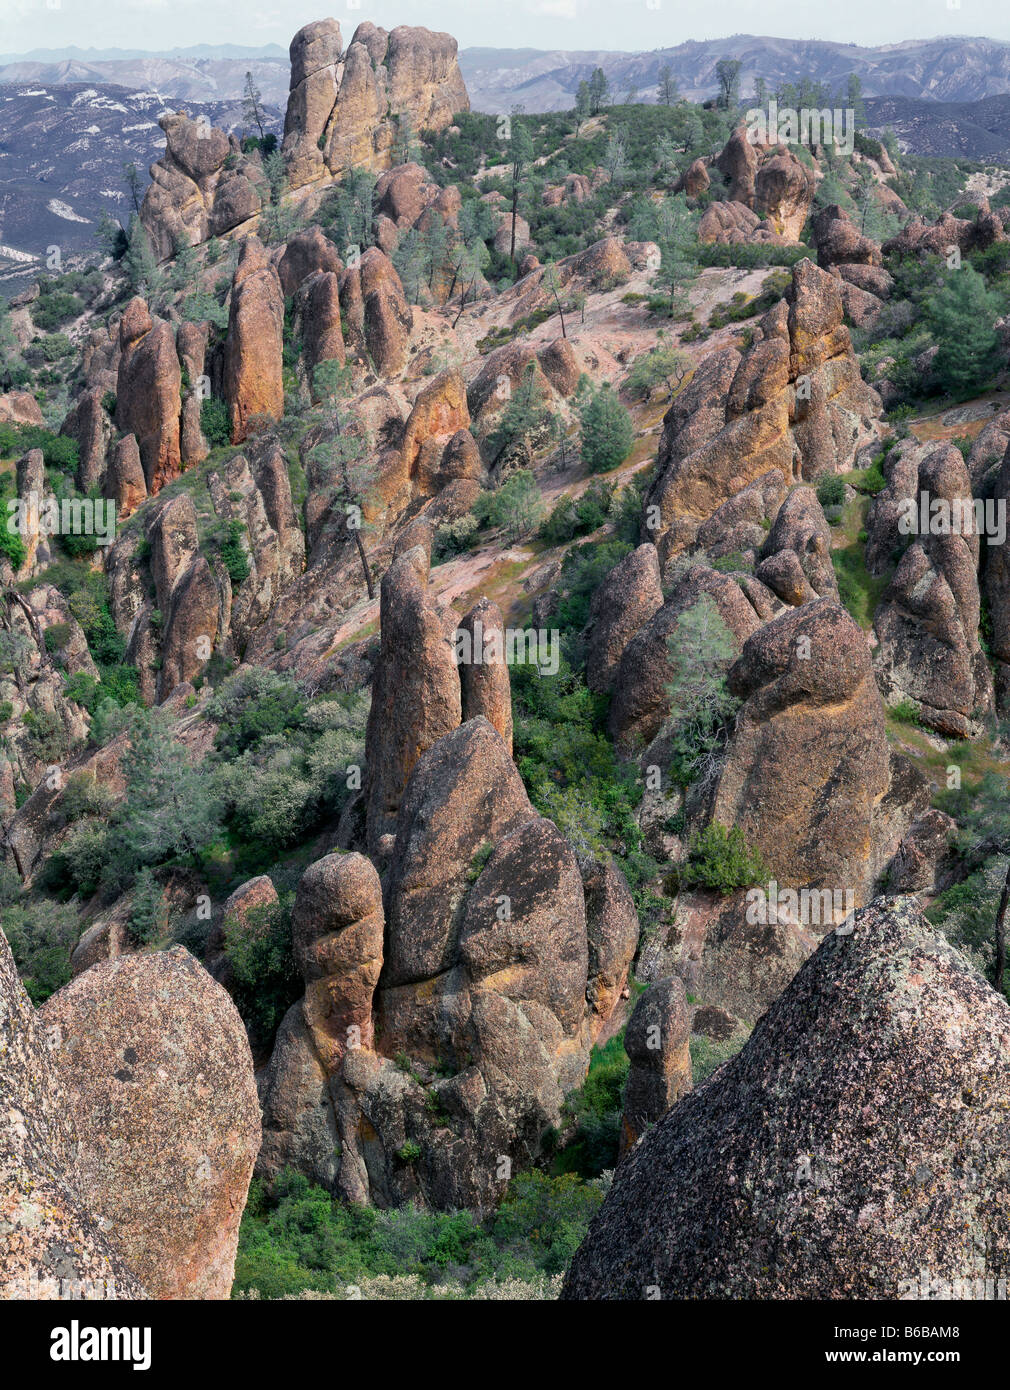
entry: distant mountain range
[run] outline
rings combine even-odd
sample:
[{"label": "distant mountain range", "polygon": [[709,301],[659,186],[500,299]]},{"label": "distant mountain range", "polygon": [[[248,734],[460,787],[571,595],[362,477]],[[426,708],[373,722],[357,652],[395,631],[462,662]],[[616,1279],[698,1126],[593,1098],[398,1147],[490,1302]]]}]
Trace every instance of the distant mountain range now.
[{"label": "distant mountain range", "polygon": [[690,42],[646,53],[473,49],[460,52],[461,66],[475,110],[501,112],[520,102],[529,112],[570,108],[579,82],[600,65],[620,98],[634,88],[639,100],[655,99],[660,67],[669,62],[683,96],[698,102],[717,92],[716,63],[723,57],[741,61],[741,92],[746,96],[760,77],[771,87],[808,77],[838,91],[853,72],[859,76],[866,96],[900,96],[946,102],[975,101],[1010,92],[1010,44],[984,38],[946,37],[875,47],[819,41],[740,35],[726,39]]},{"label": "distant mountain range", "polygon": [[[639,100],[655,99],[660,66],[669,62],[684,97],[702,101],[717,92],[716,63],[726,56],[741,61],[741,90],[746,96],[760,77],[771,87],[809,77],[837,90],[856,72],[867,96],[906,97],[946,103],[975,102],[1010,92],[1010,44],[979,37],[945,37],[874,47],[819,41],[740,35],[725,39],[689,42],[648,52],[470,48],[461,51],[460,61],[474,110],[505,112],[518,102],[531,112],[570,108],[579,82],[600,65],[620,98],[633,88]],[[0,82],[35,82],[48,85],[87,82],[156,91],[166,97],[196,101],[230,100],[240,97],[247,69],[253,71],[265,101],[283,107],[289,87],[287,51],[274,44],[258,47],[197,45],[165,52],[107,49],[38,50],[24,55],[0,55]]]}]

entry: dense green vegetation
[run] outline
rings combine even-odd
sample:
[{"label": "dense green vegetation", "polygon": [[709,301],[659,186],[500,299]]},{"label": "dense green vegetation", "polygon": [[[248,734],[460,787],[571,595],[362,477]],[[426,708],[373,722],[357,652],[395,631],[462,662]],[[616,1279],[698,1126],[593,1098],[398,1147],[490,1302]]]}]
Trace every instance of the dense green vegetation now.
[{"label": "dense green vegetation", "polygon": [[483,1223],[471,1212],[429,1212],[407,1207],[381,1213],[372,1208],[344,1205],[296,1173],[283,1172],[270,1187],[254,1180],[242,1225],[234,1291],[236,1295],[255,1289],[264,1298],[280,1298],[311,1289],[354,1298],[358,1289],[368,1297],[367,1282],[381,1276],[415,1276],[422,1289],[458,1286],[479,1298],[481,1286],[493,1281],[513,1280],[542,1287],[544,1277],[563,1273],[603,1198],[603,1184],[582,1182],[572,1174],[550,1177],[535,1171],[515,1177],[500,1208]]}]

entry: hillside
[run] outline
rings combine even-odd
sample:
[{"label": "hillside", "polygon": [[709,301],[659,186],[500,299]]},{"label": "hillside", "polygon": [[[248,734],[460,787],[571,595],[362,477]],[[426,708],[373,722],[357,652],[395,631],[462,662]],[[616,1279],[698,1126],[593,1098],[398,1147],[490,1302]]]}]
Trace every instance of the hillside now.
[{"label": "hillside", "polygon": [[[0,1299],[152,1300],[178,1329],[194,1303],[234,1300],[263,1328],[286,1327],[281,1302],[651,1300],[696,1304],[875,1303],[1004,1277],[1010,979],[1002,903],[1010,877],[1010,563],[1010,195],[966,160],[915,158],[861,131],[853,149],[751,141],[739,105],[609,101],[595,78],[595,110],[495,115],[475,110],[451,35],[320,19],[295,34],[283,139],[233,136],[195,113],[167,112],[141,206],[68,269],[41,269],[0,317],[0,969]],[[88,140],[51,173],[94,215],[70,163],[104,183],[124,134],[151,149],[154,97],[57,86],[15,96],[27,118],[4,154],[38,180],[41,140]]]}]

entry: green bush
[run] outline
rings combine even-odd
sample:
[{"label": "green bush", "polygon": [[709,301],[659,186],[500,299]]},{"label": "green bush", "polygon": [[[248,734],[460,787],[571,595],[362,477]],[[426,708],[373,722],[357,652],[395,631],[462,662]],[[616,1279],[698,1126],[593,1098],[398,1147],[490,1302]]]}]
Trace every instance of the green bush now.
[{"label": "green bush", "polygon": [[301,992],[302,982],[294,963],[291,940],[291,909],[294,899],[294,893],[285,893],[274,903],[265,903],[227,918],[224,923],[225,950],[233,971],[235,1001],[253,1039],[262,1046],[268,1046],[284,1014]]},{"label": "green bush", "polygon": [[33,1004],[37,1007],[71,979],[70,957],[79,937],[78,913],[74,906],[41,899],[13,903],[3,908],[3,928],[22,982]]},{"label": "green bush", "polygon": [[31,307],[30,312],[34,325],[45,332],[50,332],[69,320],[76,318],[85,311],[85,303],[75,295],[60,291],[52,291],[47,294],[42,294]]},{"label": "green bush", "polygon": [[680,869],[680,881],[686,885],[707,888],[726,895],[759,882],[767,875],[760,853],[750,848],[740,827],[736,826],[729,829],[717,822],[713,822],[692,837],[687,863]]},{"label": "green bush", "polygon": [[228,408],[226,402],[218,398],[210,397],[201,401],[200,416],[200,424],[201,430],[211,448],[230,444],[230,422]]},{"label": "green bush", "polygon": [[584,1085],[565,1099],[563,1110],[564,1119],[575,1123],[573,1136],[555,1159],[555,1171],[574,1172],[587,1179],[600,1176],[605,1170],[616,1168],[623,1106],[623,1094],[630,1063],[623,1044],[624,1029],[619,1034],[611,1038],[601,1047],[593,1047],[589,1069]]},{"label": "green bush", "polygon": [[819,503],[823,508],[841,506],[845,500],[845,489],[846,485],[843,478],[838,475],[831,475],[822,479],[817,486],[816,494]]},{"label": "green bush", "polygon": [[563,544],[577,536],[591,533],[604,524],[611,512],[614,490],[613,485],[596,479],[578,499],[566,495],[560,498],[549,516],[542,524],[539,531],[540,537],[552,545]]},{"label": "green bush", "polygon": [[286,737],[298,731],[304,724],[306,704],[297,685],[290,678],[261,667],[249,666],[225,680],[208,703],[208,716],[219,723],[215,744],[226,756],[234,757],[274,736]]},{"label": "green bush", "polygon": [[0,556],[4,557],[10,564],[15,573],[21,569],[27,557],[27,551],[20,534],[8,532],[6,525],[1,525],[0,530]]},{"label": "green bush", "polygon": [[248,553],[243,543],[243,538],[246,528],[240,521],[233,519],[228,523],[226,534],[220,545],[221,559],[229,575],[233,588],[239,587],[250,574],[250,566]]}]

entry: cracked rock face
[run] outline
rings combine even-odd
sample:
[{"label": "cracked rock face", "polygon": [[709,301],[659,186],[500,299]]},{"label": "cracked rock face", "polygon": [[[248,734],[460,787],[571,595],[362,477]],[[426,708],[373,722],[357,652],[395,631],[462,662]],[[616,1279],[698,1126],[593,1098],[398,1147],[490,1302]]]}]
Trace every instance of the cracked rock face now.
[{"label": "cracked rock face", "polygon": [[338,22],[328,19],[309,24],[297,33],[290,46],[291,79],[283,149],[292,188],[360,166],[377,172],[391,168],[393,147],[403,119],[407,117],[415,130],[447,128],[456,112],[469,110],[469,101],[457,59],[457,43],[450,35],[421,27],[399,26],[388,32],[368,22],[358,25],[345,51]]},{"label": "cracked rock face", "polygon": [[571,1299],[639,1299],[658,1286],[662,1298],[805,1299],[918,1299],[923,1269],[932,1281],[1006,1277],[1010,1272],[1010,1052],[1010,1008],[953,947],[935,935],[911,898],[881,898],[856,914],[850,934],[831,933],[761,1020],[741,1053],[667,1113],[620,1164],[610,1193],[573,1262],[562,1296]]}]

